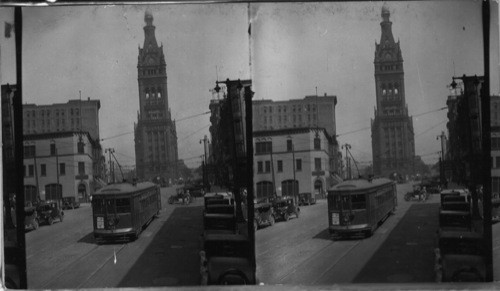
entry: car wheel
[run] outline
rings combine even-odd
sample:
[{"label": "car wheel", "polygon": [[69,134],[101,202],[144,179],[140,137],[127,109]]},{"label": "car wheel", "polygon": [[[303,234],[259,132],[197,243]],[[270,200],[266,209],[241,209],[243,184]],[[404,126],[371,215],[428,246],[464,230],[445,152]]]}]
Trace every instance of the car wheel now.
[{"label": "car wheel", "polygon": [[169,205],[170,204],[173,204],[174,200],[171,196],[168,200]]},{"label": "car wheel", "polygon": [[54,218],[50,217],[48,219],[48,224],[51,225],[53,224],[53,219]]}]

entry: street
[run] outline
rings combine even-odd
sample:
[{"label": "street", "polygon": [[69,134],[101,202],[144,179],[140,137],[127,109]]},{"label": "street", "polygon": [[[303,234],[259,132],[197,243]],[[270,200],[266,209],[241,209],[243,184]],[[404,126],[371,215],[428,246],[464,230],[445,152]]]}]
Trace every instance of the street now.
[{"label": "street", "polygon": [[[257,280],[260,284],[321,285],[358,283],[434,283],[434,264],[435,232],[438,226],[437,214],[439,205],[439,195],[431,195],[427,202],[404,201],[403,195],[412,188],[410,184],[398,185],[398,205],[395,215],[390,216],[375,232],[372,237],[365,239],[332,240],[327,229],[327,200],[320,200],[314,205],[300,207],[301,211],[299,218],[292,217],[288,222],[277,222],[272,226],[259,229],[256,234]],[[64,222],[55,222],[52,226],[42,225],[38,230],[26,232],[27,245],[28,285],[29,289],[65,289],[121,287],[198,286],[200,282],[199,271],[199,253],[201,246],[203,200],[199,198],[188,206],[178,204],[170,205],[165,201],[174,189],[162,188],[162,211],[159,217],[151,222],[136,241],[125,244],[96,244],[93,238],[90,205],[86,204],[76,210],[66,210]],[[494,258],[498,258],[498,226],[494,224]],[[495,278],[499,277],[496,269]]]},{"label": "street", "polygon": [[[263,284],[318,285],[353,283],[430,282],[434,280],[433,266],[434,262],[434,235],[438,225],[437,216],[439,197],[432,194],[427,202],[404,201],[403,197],[406,192],[411,190],[411,184],[397,185],[398,193],[398,205],[395,215],[390,216],[375,232],[372,237],[365,239],[332,240],[328,231],[327,205],[326,200],[321,200],[315,205],[301,207],[301,216],[297,219],[293,218],[288,222],[278,222],[273,226],[257,230],[256,239],[257,277]],[[419,249],[424,256],[419,260],[427,266],[422,266],[405,261],[405,254],[414,252]],[[395,236],[402,240],[397,248],[390,247],[391,257],[387,259],[384,244],[388,238]],[[409,220],[405,216],[411,208],[412,217],[416,217],[418,221]],[[403,229],[397,227],[405,220],[411,225],[405,225]],[[417,234],[418,237],[407,237],[404,233]],[[393,263],[392,268],[390,258],[402,264]],[[418,274],[421,270],[425,270],[422,274]],[[412,266],[419,269],[411,270]],[[420,232],[415,233],[412,229]]]},{"label": "street", "polygon": [[105,244],[99,245],[93,239],[92,212],[89,204],[84,204],[78,209],[64,211],[65,215],[62,223],[57,221],[52,225],[41,225],[38,230],[26,232],[26,243],[28,282],[28,289],[71,289],[117,287],[182,286],[199,285],[199,253],[201,249],[202,217],[203,200],[199,198],[188,206],[177,204],[169,205],[166,200],[176,190],[172,188],[162,188],[162,210],[158,218],[154,219],[144,230],[136,241],[128,243]]}]

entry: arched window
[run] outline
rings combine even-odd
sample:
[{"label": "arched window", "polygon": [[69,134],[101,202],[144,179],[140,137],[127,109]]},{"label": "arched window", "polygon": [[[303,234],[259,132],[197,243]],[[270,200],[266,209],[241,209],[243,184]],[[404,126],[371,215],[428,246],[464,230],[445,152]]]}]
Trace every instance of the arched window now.
[{"label": "arched window", "polygon": [[382,89],[382,94],[385,95],[386,95],[386,85],[384,84],[383,83],[381,87]]},{"label": "arched window", "polygon": [[399,83],[395,83],[394,88],[394,93],[397,95],[399,92]]},{"label": "arched window", "polygon": [[157,98],[161,98],[161,88],[158,88],[157,90],[158,94],[157,92]]},{"label": "arched window", "polygon": [[262,198],[266,198],[274,196],[273,183],[269,181],[263,181],[257,183],[256,195],[258,199]]},{"label": "arched window", "polygon": [[148,98],[149,100],[149,89],[146,89],[145,93],[146,91],[146,95],[145,95],[147,100]]},{"label": "arched window", "polygon": [[156,92],[154,88],[153,88],[151,93],[152,93],[151,97],[154,98],[156,97]]}]

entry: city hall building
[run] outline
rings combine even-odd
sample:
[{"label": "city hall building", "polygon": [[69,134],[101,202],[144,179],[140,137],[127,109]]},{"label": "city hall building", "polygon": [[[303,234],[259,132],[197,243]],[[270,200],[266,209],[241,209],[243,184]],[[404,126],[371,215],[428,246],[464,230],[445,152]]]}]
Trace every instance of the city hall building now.
[{"label": "city hall building", "polygon": [[392,32],[392,23],[389,19],[391,14],[385,4],[382,9],[381,36],[380,43],[376,45],[374,64],[375,68],[376,102],[375,117],[371,120],[373,164],[374,175],[386,177],[396,172],[401,178],[414,173],[415,153],[414,133],[412,119],[408,114],[408,110],[405,99],[405,92],[403,60],[399,41],[395,42]]},{"label": "city hall building", "polygon": [[178,154],[176,126],[174,121],[172,121],[168,101],[167,78],[165,57],[163,51],[163,45],[159,46],[155,36],[155,27],[153,23],[153,15],[149,12],[145,12],[145,19],[146,24],[144,28],[145,38],[143,47],[139,49],[138,63],[137,67],[138,73],[139,103],[138,122],[134,125],[137,177],[142,180],[150,180],[154,178],[158,178],[169,183],[178,178],[177,173]]}]

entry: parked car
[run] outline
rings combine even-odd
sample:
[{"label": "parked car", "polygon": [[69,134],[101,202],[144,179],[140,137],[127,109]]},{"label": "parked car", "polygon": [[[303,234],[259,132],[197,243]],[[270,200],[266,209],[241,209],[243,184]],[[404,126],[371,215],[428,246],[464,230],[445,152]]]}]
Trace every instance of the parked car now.
[{"label": "parked car", "polygon": [[300,211],[299,207],[295,206],[294,199],[290,197],[280,197],[273,201],[273,206],[275,214],[275,218],[282,219],[280,220],[288,221],[291,214],[295,215],[298,219]]},{"label": "parked car", "polygon": [[80,202],[74,197],[64,197],[62,198],[63,202],[62,208],[63,210],[68,209],[72,209],[79,208],[80,206]]},{"label": "parked car", "polygon": [[58,207],[56,202],[43,202],[38,205],[38,206],[36,210],[38,214],[39,223],[45,222],[50,225],[52,225],[54,221],[54,219],[59,219],[62,223],[64,215],[64,212]]},{"label": "parked car", "polygon": [[268,203],[260,203],[254,205],[254,227],[255,231],[259,228],[263,226],[271,226],[275,223],[275,219],[272,204]]},{"label": "parked car", "polygon": [[444,231],[439,234],[439,252],[436,259],[439,264],[437,269],[438,277],[444,282],[481,282],[485,280],[486,272],[486,263],[484,260],[484,254],[483,239],[481,234],[470,232]]},{"label": "parked car", "polygon": [[307,193],[302,193],[298,194],[298,202],[299,206],[305,205],[309,205],[317,203],[316,202],[316,198],[309,192],[305,192]]},{"label": "parked car", "polygon": [[31,229],[35,230],[37,229],[39,225],[38,218],[38,214],[35,207],[26,207],[24,208],[25,220],[25,230]]}]

